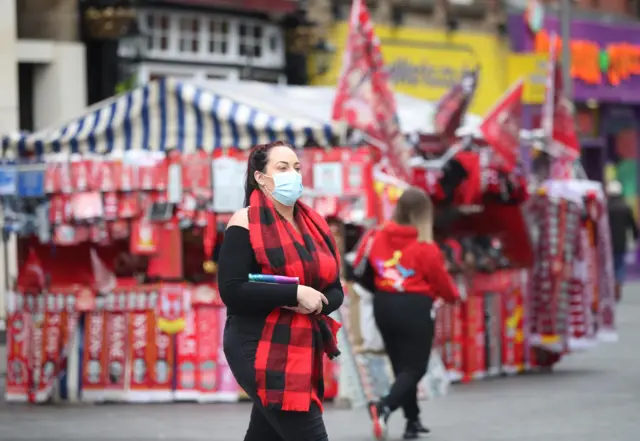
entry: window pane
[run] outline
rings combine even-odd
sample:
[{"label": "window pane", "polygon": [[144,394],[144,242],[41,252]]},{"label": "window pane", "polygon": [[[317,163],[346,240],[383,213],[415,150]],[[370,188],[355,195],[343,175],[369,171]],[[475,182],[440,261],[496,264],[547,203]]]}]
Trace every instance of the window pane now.
[{"label": "window pane", "polygon": [[260,26],[255,26],[253,29],[253,34],[254,38],[259,39],[263,38],[262,37],[262,27]]},{"label": "window pane", "polygon": [[278,51],[279,43],[278,38],[274,35],[275,36],[271,36],[269,40],[269,45],[270,49],[272,52],[276,52]]},{"label": "window pane", "polygon": [[169,21],[168,17],[163,15],[163,16],[160,17],[160,28],[163,30],[168,30],[169,28]]},{"label": "window pane", "polygon": [[239,29],[239,34],[241,37],[245,37],[247,34],[247,29],[246,25],[242,24],[240,24]]}]

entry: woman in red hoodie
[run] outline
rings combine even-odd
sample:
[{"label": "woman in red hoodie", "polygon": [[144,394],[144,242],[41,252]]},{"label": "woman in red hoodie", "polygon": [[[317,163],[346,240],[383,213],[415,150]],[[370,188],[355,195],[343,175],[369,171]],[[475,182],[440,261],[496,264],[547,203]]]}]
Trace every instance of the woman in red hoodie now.
[{"label": "woman in red hoodie", "polygon": [[370,406],[376,440],[386,440],[386,427],[389,416],[397,408],[402,407],[407,421],[404,439],[416,439],[430,431],[420,423],[417,396],[418,383],[427,371],[434,331],[432,308],[435,297],[440,297],[449,302],[454,303],[460,298],[454,283],[447,271],[444,259],[433,237],[434,206],[428,195],[418,188],[408,188],[399,199],[392,220],[367,235],[362,241],[354,262],[357,282],[374,293],[374,316],[382,337],[395,374],[395,381],[386,397]]}]

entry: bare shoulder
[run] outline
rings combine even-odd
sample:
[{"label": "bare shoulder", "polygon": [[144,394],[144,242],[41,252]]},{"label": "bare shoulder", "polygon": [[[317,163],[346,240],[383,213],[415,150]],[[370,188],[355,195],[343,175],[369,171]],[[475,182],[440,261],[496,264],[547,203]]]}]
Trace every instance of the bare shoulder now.
[{"label": "bare shoulder", "polygon": [[233,214],[228,223],[227,228],[234,226],[238,226],[247,229],[249,228],[248,213],[248,208],[244,208],[239,210]]}]

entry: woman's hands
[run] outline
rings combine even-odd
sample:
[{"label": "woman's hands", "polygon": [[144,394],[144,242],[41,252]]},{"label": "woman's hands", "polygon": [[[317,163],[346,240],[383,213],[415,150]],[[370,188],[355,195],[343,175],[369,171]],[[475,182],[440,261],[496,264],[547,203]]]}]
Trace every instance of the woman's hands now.
[{"label": "woman's hands", "polygon": [[327,298],[320,292],[308,286],[299,285],[297,291],[298,307],[288,307],[286,308],[302,314],[311,314],[313,313],[318,314],[322,312],[323,304],[328,304]]}]

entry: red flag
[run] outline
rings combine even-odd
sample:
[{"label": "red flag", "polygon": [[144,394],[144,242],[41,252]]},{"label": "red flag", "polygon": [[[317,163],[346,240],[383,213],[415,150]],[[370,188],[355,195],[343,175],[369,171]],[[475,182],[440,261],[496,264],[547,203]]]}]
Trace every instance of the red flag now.
[{"label": "red flag", "polygon": [[456,131],[461,126],[468,107],[474,96],[477,85],[479,73],[477,67],[475,70],[465,72],[460,81],[451,88],[437,103],[434,118],[434,124],[435,132],[446,141],[455,138]]},{"label": "red flag", "polygon": [[486,141],[492,148],[504,161],[507,171],[512,171],[517,162],[520,143],[520,135],[522,111],[522,96],[524,88],[524,82],[520,80],[506,92],[498,103],[489,113],[485,118],[480,127]]},{"label": "red flag", "polygon": [[376,147],[379,147],[389,163],[390,168],[398,178],[409,181],[410,177],[410,166],[411,148],[401,132],[397,113],[397,107],[388,74],[384,67],[379,41],[375,34],[369,12],[363,0],[354,0],[352,5],[349,29],[342,73],[338,83],[333,110],[333,120],[346,122],[350,127],[361,130],[375,140]]},{"label": "red flag", "polygon": [[556,156],[565,157],[572,160],[580,157],[580,145],[573,116],[572,105],[563,94],[564,87],[563,83],[561,65],[558,59],[558,49],[557,36],[554,32],[551,37],[550,46],[550,55],[547,78],[545,103],[543,107],[542,127],[550,145],[551,152]]}]

